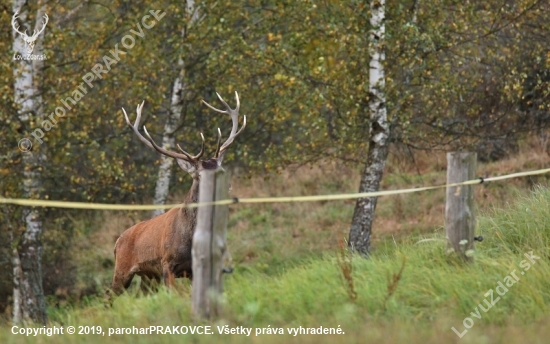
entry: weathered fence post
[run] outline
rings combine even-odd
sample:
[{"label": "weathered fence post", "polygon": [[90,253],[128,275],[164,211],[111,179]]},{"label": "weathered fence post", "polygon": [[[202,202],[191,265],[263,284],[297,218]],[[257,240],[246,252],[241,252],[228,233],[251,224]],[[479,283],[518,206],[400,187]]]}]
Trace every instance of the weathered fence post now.
[{"label": "weathered fence post", "polygon": [[[448,250],[452,249],[462,258],[467,261],[473,261],[475,224],[474,205],[474,185],[463,185],[459,186],[447,187],[446,192],[445,224],[448,243]],[[475,179],[475,174],[477,155],[476,153],[451,152],[447,154],[447,184],[458,183]]]},{"label": "weathered fence post", "polygon": [[[197,225],[193,238],[192,251],[192,268],[193,272],[192,291],[192,309],[194,316],[201,318],[210,318],[218,316],[221,310],[223,257],[226,253],[226,232],[228,213],[228,205],[206,205],[198,208]],[[228,199],[228,178],[226,173],[222,170],[204,171],[201,177],[199,188],[199,203],[212,202],[217,200]]]}]

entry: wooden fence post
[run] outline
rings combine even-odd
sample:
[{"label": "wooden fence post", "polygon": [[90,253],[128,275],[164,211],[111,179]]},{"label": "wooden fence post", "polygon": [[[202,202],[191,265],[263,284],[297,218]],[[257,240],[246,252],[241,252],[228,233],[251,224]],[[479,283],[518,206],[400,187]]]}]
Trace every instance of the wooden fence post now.
[{"label": "wooden fence post", "polygon": [[[449,251],[453,250],[462,258],[467,261],[473,261],[474,245],[475,220],[474,209],[474,185],[464,185],[462,186],[447,187],[446,192],[445,222],[446,232],[448,243],[447,247]],[[447,184],[465,182],[463,181],[472,180],[476,178],[475,174],[477,155],[476,153],[462,152],[452,152],[447,154]]]},{"label": "wooden fence post", "polygon": [[[199,318],[210,318],[218,316],[221,311],[223,257],[226,253],[226,234],[228,211],[228,205],[207,205],[198,208],[197,225],[193,238],[192,253],[192,268],[193,272],[192,289],[192,307],[193,315]],[[228,199],[228,176],[222,169],[214,171],[202,171],[199,187],[199,203]]]}]

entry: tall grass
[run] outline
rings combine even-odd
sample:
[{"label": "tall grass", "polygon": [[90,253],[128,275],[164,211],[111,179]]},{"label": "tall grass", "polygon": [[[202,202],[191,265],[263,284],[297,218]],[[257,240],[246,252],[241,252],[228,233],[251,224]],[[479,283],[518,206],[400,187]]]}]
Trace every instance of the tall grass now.
[{"label": "tall grass", "polygon": [[[351,275],[344,273],[336,251],[328,252],[321,257],[312,257],[283,268],[274,275],[259,267],[249,267],[227,277],[225,285],[225,305],[223,318],[212,323],[214,335],[120,335],[116,336],[80,335],[32,338],[11,334],[11,326],[0,327],[0,343],[38,342],[42,343],[85,342],[193,342],[330,342],[334,341],[396,343],[406,341],[430,343],[453,342],[476,343],[544,342],[550,333],[550,260],[550,190],[538,187],[527,197],[519,197],[503,209],[497,209],[478,217],[478,230],[486,240],[476,244],[475,263],[468,264],[446,254],[442,231],[428,238],[417,236],[385,243],[368,260],[352,256]],[[51,325],[101,326],[105,332],[110,327],[144,327],[201,324],[190,317],[190,282],[180,281],[176,290],[162,290],[157,294],[139,297],[124,295],[117,299],[112,309],[106,309],[101,299],[90,299],[88,303],[72,308],[49,308]],[[340,325],[345,335],[313,335],[293,336],[254,335],[254,328],[282,328],[295,327],[336,327]],[[486,298],[486,294],[514,271],[519,278],[488,312],[479,311],[480,319],[473,317]],[[217,335],[216,325],[253,327],[251,337],[240,335]],[[474,325],[461,340],[451,329],[464,330],[463,321],[467,316],[473,319]],[[520,265],[530,251],[539,258],[527,271]],[[357,297],[350,297],[349,288],[350,277]],[[404,258],[407,262],[401,273]]]}]

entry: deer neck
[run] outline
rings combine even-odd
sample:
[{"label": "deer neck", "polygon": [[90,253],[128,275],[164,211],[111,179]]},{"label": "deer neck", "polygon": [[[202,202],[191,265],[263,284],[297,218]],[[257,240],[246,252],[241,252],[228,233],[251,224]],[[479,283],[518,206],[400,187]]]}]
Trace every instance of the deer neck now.
[{"label": "deer neck", "polygon": [[[193,178],[193,182],[191,187],[184,201],[185,204],[196,203],[198,202],[199,192],[199,179],[197,178],[198,179]],[[198,208],[194,208],[192,209],[196,209]]]},{"label": "deer neck", "polygon": [[[183,233],[190,231],[191,235],[195,229],[197,220],[198,208],[190,208],[182,207],[180,210],[180,215],[182,219],[186,219],[184,221]],[[183,204],[197,203],[199,198],[199,180],[194,178],[193,177],[193,182],[191,187],[187,194]]]}]

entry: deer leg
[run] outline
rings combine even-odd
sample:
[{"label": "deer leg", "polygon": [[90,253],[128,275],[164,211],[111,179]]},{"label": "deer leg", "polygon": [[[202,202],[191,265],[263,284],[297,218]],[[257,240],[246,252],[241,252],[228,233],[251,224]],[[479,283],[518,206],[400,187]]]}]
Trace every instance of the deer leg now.
[{"label": "deer leg", "polygon": [[115,267],[112,281],[110,290],[107,291],[107,297],[108,301],[111,307],[115,297],[123,293],[130,285],[134,276],[135,272],[132,268],[119,259],[115,258]]},{"label": "deer leg", "polygon": [[161,282],[160,276],[155,275],[152,279],[152,286],[151,290],[154,292],[158,292],[158,288]]},{"label": "deer leg", "polygon": [[140,275],[141,279],[140,286],[140,290],[143,295],[147,295],[151,290],[151,280],[149,276],[145,274],[142,274]]},{"label": "deer leg", "polygon": [[187,278],[192,279],[192,267],[191,262],[187,262],[189,263],[178,264],[174,265],[174,266],[171,270],[176,278]]},{"label": "deer leg", "polygon": [[113,281],[111,285],[111,289],[114,293],[115,295],[119,295],[127,289],[130,285],[134,276],[134,273],[125,274],[119,275],[115,272],[115,276],[113,277]]},{"label": "deer leg", "polygon": [[130,285],[133,279],[134,273],[122,275],[117,274],[116,269],[111,286],[111,288],[107,290],[106,295],[107,302],[109,303],[110,307],[112,307],[114,300],[115,296],[122,294]]},{"label": "deer leg", "polygon": [[170,287],[169,288],[173,286],[175,277],[174,273],[172,272],[169,266],[167,263],[163,265],[163,281],[166,287]]},{"label": "deer leg", "polygon": [[156,292],[158,289],[158,285],[160,282],[160,277],[153,274],[146,275],[148,274],[142,274],[141,277],[140,289],[143,294],[146,295],[150,292]]}]

